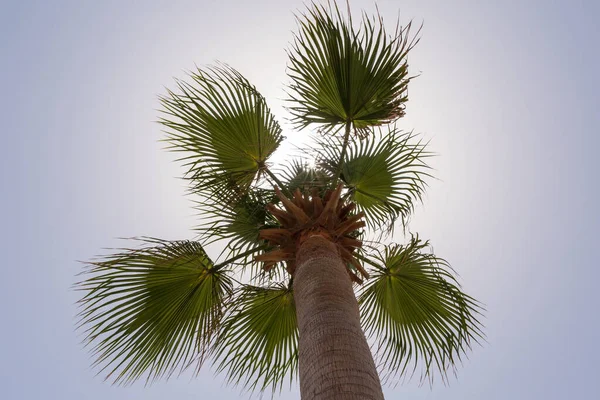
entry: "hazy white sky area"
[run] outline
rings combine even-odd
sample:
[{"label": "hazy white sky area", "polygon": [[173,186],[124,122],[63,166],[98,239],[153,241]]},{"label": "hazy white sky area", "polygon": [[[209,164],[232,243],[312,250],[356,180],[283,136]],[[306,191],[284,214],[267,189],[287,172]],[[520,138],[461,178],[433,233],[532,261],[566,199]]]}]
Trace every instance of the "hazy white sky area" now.
[{"label": "hazy white sky area", "polygon": [[[286,51],[295,27],[293,12],[304,9],[303,1],[3,1],[0,6],[1,152],[0,240],[3,273],[0,294],[0,399],[85,399],[248,399],[238,388],[225,386],[207,365],[196,379],[189,374],[147,387],[141,383],[125,388],[107,384],[90,368],[91,358],[80,344],[81,335],[74,331],[77,294],[70,288],[82,266],[75,260],[87,260],[111,247],[128,245],[117,238],[145,235],[169,239],[191,239],[197,220],[174,156],[162,150],[157,97],[187,70],[220,60],[236,68],[258,87],[283,125],[285,134],[293,143],[301,143],[307,132],[293,132],[285,120]],[[448,386],[419,387],[417,379],[385,390],[387,399],[501,400],[512,399],[593,399],[598,394],[600,319],[598,295],[599,269],[599,139],[600,3],[596,1],[466,1],[380,0],[377,6],[391,29],[399,13],[401,22],[424,23],[422,38],[410,57],[410,72],[421,75],[410,84],[407,114],[398,127],[422,133],[438,156],[431,161],[437,176],[411,221],[410,230],[430,239],[437,255],[446,258],[458,272],[465,290],[486,304],[488,345],[474,350]],[[375,12],[373,1],[352,0],[353,11]],[[278,395],[279,399],[299,399],[297,386]],[[277,159],[282,160],[289,146],[284,146]]]}]

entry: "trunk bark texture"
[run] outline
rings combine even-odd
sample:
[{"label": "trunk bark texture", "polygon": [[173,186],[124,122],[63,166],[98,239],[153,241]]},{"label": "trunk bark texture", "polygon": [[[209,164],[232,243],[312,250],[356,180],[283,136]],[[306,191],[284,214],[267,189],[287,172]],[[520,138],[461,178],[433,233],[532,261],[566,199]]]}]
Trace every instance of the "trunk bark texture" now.
[{"label": "trunk bark texture", "polygon": [[360,324],[359,309],[350,278],[335,245],[321,236],[312,236],[305,240],[297,251],[296,264],[293,286],[299,332],[299,371],[301,398],[307,400],[380,400],[384,399],[380,382],[371,352]]}]

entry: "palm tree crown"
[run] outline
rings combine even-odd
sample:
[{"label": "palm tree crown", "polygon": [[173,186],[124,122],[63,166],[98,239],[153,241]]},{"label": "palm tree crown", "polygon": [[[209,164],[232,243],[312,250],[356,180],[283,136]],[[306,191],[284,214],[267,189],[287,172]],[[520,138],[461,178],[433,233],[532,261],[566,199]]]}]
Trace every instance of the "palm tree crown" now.
[{"label": "palm tree crown", "polygon": [[[400,221],[407,229],[407,218],[424,192],[429,171],[426,161],[431,154],[417,135],[397,129],[396,121],[404,115],[409,81],[407,55],[416,42],[409,25],[388,35],[380,17],[370,18],[364,14],[357,26],[334,5],[313,5],[298,16],[298,30],[289,51],[289,110],[296,128],[318,127],[305,156],[275,168],[268,160],[282,141],[281,129],[260,93],[238,72],[225,64],[197,69],[163,96],[161,122],[166,128],[168,148],[180,153],[202,222],[197,229],[197,240],[169,241],[152,238],[139,238],[140,246],[87,263],[86,278],[76,285],[84,292],[80,302],[80,326],[96,357],[95,366],[114,382],[127,384],[139,379],[151,381],[194,366],[197,372],[208,358],[229,382],[255,390],[276,389],[297,377],[299,337],[294,281],[298,264],[298,251],[309,237],[318,236],[332,243],[355,291],[363,331],[370,339],[381,379],[393,381],[421,370],[421,377],[431,380],[437,370],[444,380],[473,344],[483,339],[479,302],[462,292],[448,263],[430,252],[428,242],[413,234],[407,244],[391,243],[393,223]],[[204,251],[206,245],[215,242],[223,243],[225,249],[215,260]]]}]

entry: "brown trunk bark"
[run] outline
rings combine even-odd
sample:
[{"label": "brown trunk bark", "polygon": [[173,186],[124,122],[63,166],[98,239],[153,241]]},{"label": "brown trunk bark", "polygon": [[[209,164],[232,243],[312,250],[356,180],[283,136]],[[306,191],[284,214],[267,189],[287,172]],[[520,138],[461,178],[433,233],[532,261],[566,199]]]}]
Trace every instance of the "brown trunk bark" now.
[{"label": "brown trunk bark", "polygon": [[303,242],[297,252],[296,263],[293,286],[299,332],[299,371],[301,398],[305,400],[380,400],[384,398],[374,361],[360,324],[358,304],[352,288],[352,283],[334,244],[320,236],[312,236]]}]

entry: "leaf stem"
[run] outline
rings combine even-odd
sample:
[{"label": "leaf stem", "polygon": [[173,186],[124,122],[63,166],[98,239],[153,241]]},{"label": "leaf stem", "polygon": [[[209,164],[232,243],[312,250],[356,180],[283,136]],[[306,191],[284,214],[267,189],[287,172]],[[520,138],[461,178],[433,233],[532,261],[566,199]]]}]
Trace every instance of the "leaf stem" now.
[{"label": "leaf stem", "polygon": [[219,268],[224,266],[229,263],[239,259],[247,256],[259,250],[265,249],[269,246],[265,245],[264,245],[257,247],[242,253],[241,253],[214,266],[214,268]]},{"label": "leaf stem", "polygon": [[342,150],[336,173],[333,180],[332,184],[332,188],[335,188],[337,186],[339,179],[341,175],[344,159],[346,155],[349,139],[351,128],[352,121],[349,118],[346,122],[345,129],[344,141],[342,146]]},{"label": "leaf stem", "polygon": [[267,174],[281,189],[286,196],[291,197],[292,195],[286,185],[283,184],[273,173],[269,168],[265,166],[263,169]]},{"label": "leaf stem", "polygon": [[355,253],[355,257],[375,267],[380,270],[384,269],[378,264],[364,256],[360,255],[362,254],[357,253],[356,255]]}]

